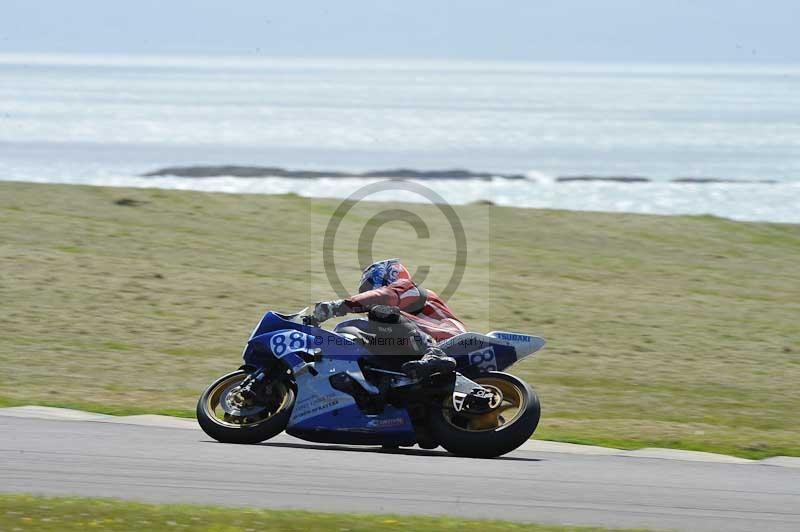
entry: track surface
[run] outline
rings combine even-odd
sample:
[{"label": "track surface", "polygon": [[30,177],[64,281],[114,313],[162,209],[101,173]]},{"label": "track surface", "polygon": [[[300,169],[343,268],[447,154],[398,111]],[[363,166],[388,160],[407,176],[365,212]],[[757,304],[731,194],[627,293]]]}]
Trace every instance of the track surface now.
[{"label": "track surface", "polygon": [[210,441],[201,431],[101,423],[0,417],[0,491],[113,497],[156,502],[179,502],[343,512],[438,514],[549,523],[692,530],[800,530],[800,470],[766,465],[717,464],[614,456],[582,456],[545,452],[518,451],[498,460],[479,460],[454,457],[440,451],[383,451],[311,444],[285,437],[256,446],[225,445]]}]

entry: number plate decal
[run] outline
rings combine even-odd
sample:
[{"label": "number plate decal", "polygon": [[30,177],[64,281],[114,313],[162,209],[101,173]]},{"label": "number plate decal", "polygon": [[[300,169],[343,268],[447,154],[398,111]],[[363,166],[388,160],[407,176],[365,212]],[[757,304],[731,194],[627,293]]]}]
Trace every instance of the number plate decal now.
[{"label": "number plate decal", "polygon": [[476,366],[486,372],[498,370],[495,356],[494,347],[483,348],[469,353],[469,358],[470,366]]},{"label": "number plate decal", "polygon": [[288,353],[303,351],[307,350],[310,343],[308,335],[298,331],[286,331],[286,332],[275,334],[270,338],[270,347],[272,351],[277,357],[281,357]]}]

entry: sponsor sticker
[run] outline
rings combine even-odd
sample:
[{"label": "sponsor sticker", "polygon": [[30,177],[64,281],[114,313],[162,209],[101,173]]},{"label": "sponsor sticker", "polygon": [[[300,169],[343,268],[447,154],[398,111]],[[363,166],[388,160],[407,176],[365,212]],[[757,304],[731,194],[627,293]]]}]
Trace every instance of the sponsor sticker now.
[{"label": "sponsor sticker", "polygon": [[404,426],[406,423],[404,418],[389,418],[385,419],[377,419],[371,420],[366,424],[370,427],[381,428],[395,427]]},{"label": "sponsor sticker", "polygon": [[519,334],[507,333],[497,333],[496,337],[501,339],[515,342],[528,343],[532,343],[532,336]]}]

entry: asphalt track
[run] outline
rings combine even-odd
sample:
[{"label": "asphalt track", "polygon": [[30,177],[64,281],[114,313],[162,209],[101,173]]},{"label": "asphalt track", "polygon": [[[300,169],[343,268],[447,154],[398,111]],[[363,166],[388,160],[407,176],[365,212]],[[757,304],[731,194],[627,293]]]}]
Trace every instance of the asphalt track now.
[{"label": "asphalt track", "polygon": [[586,455],[521,450],[496,460],[479,460],[454,457],[442,451],[401,450],[395,451],[310,444],[286,436],[258,445],[240,446],[215,443],[198,430],[93,422],[0,417],[0,491],[113,497],[152,502],[181,502],[256,507],[309,509],[318,511],[417,514],[445,514],[475,518],[493,518],[530,522],[709,531],[800,531],[800,469],[763,464],[693,462],[624,456]]}]

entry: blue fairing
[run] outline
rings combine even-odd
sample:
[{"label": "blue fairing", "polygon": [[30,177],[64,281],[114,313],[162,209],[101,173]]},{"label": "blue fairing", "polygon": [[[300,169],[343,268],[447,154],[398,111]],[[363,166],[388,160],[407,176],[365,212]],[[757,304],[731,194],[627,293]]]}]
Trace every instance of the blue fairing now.
[{"label": "blue fairing", "polygon": [[444,350],[457,361],[457,371],[464,371],[478,369],[484,371],[500,371],[514,364],[517,360],[516,352],[513,346],[504,345],[482,339],[470,339],[463,342],[458,342]]},{"label": "blue fairing", "polygon": [[[355,344],[343,336],[321,328],[307,325],[286,319],[275,312],[267,312],[254,330],[243,353],[243,357],[246,365],[256,368],[260,368],[277,356],[272,349],[271,343],[276,335],[296,331],[309,337],[301,350],[307,352],[321,348],[326,358],[348,359],[355,360],[365,356],[369,356],[369,352],[360,345]],[[290,367],[294,367],[297,363],[298,356],[290,356],[291,360]]]},{"label": "blue fairing", "polygon": [[337,356],[334,352],[332,356],[324,355],[321,361],[314,363],[315,375],[307,371],[294,370],[298,389],[296,402],[287,429],[287,433],[309,440],[328,442],[359,444],[378,444],[411,445],[417,440],[409,414],[406,410],[387,405],[380,414],[372,415],[364,414],[355,403],[355,399],[350,395],[335,389],[331,386],[329,378],[333,375],[344,372],[361,375],[358,358],[351,355]]},{"label": "blue fairing", "polygon": [[[371,355],[365,348],[334,332],[298,323],[269,311],[253,332],[243,355],[246,364],[257,369],[278,358],[293,371],[297,387],[297,396],[287,432],[309,440],[344,443],[411,445],[416,441],[413,425],[406,410],[387,405],[382,413],[375,415],[364,414],[356,405],[352,396],[331,387],[329,376],[343,372],[362,373],[357,361]],[[321,354],[321,359],[309,364],[308,354]]]},{"label": "blue fairing", "polygon": [[[288,433],[313,441],[360,444],[411,445],[417,438],[408,411],[387,404],[381,414],[371,415],[363,413],[356,404],[354,397],[331,386],[330,377],[344,372],[361,382],[368,393],[380,393],[374,385],[366,383],[358,363],[361,359],[373,356],[366,348],[335,332],[301,323],[296,316],[285,316],[268,311],[253,332],[243,354],[246,365],[254,369],[271,366],[278,358],[292,371],[297,388],[295,403],[287,429]],[[492,332],[487,335],[465,333],[438,344],[442,349],[457,360],[459,373],[468,376],[493,371],[502,371],[521,359],[539,350],[545,341],[538,337],[505,332]]]},{"label": "blue fairing", "polygon": [[457,360],[457,370],[466,375],[471,375],[494,371],[503,371],[521,359],[531,355],[542,348],[546,342],[541,338],[534,336],[507,332],[495,331],[485,335],[474,333],[464,333],[442,342],[438,345],[448,354]]},{"label": "blue fairing", "polygon": [[328,413],[318,416],[312,420],[299,423],[290,423],[286,430],[288,434],[308,440],[321,442],[360,445],[377,445],[408,446],[416,444],[416,435],[410,418],[406,410],[389,406],[379,415],[365,415],[355,404],[339,409],[333,413]]}]

